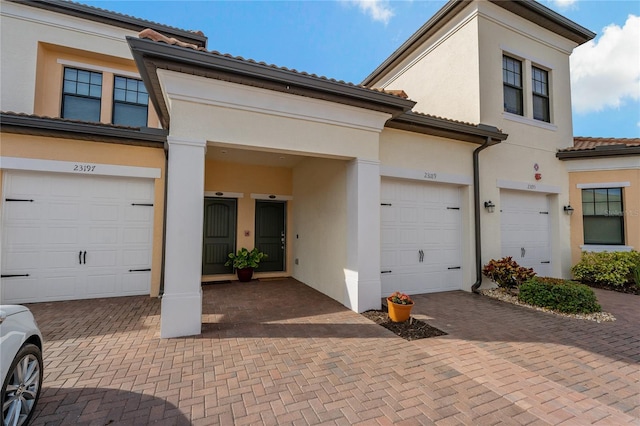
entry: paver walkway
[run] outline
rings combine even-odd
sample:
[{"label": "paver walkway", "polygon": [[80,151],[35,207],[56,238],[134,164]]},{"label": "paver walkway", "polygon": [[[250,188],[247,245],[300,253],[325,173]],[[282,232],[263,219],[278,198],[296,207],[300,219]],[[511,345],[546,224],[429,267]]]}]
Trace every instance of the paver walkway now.
[{"label": "paver walkway", "polygon": [[89,425],[192,424],[196,425],[291,424],[437,425],[546,424],[640,424],[640,316],[639,297],[596,290],[604,309],[619,318],[615,323],[598,323],[559,317],[463,292],[452,292],[417,296],[414,312],[450,335],[410,342],[406,341],[299,282],[290,280],[208,285],[203,287],[203,334],[191,338],[159,339],[160,300],[137,297],[30,304],[45,337],[45,374],[43,392],[33,425],[85,424]]}]

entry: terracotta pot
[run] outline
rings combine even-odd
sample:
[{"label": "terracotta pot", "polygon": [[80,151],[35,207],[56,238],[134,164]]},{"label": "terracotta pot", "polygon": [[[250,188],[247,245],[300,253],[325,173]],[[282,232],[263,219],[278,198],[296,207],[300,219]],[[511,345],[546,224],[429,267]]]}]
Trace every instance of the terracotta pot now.
[{"label": "terracotta pot", "polygon": [[249,267],[249,268],[238,269],[236,270],[239,281],[243,282],[247,282],[251,281],[253,274],[254,269]]},{"label": "terracotta pot", "polygon": [[388,314],[391,321],[396,322],[403,322],[409,319],[412,307],[413,307],[413,303],[408,305],[399,304],[392,302],[390,298],[387,298],[388,304]]}]

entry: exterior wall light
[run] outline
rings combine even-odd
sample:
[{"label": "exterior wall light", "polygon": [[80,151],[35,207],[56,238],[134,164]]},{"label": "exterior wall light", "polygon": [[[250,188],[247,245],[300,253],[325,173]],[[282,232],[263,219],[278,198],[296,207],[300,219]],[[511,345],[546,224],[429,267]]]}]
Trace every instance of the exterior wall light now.
[{"label": "exterior wall light", "polygon": [[487,210],[489,213],[493,213],[495,210],[495,205],[492,201],[488,200],[490,201],[484,202],[484,206]]},{"label": "exterior wall light", "polygon": [[572,215],[574,211],[574,208],[570,205],[566,205],[568,206],[564,206],[563,211],[568,215]]}]

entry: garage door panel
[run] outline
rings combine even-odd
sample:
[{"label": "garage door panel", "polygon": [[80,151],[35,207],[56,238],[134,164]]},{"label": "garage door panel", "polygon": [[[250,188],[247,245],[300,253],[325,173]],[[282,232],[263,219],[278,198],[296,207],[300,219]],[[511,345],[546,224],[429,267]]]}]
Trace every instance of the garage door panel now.
[{"label": "garage door panel", "polygon": [[548,197],[544,194],[518,191],[501,190],[501,234],[502,256],[511,256],[519,265],[533,269],[539,276],[546,276],[551,274],[551,264],[546,262],[551,262],[550,249],[550,234]]},{"label": "garage door panel", "polygon": [[[0,295],[5,303],[21,303],[88,298],[103,295],[122,295],[124,276],[134,263],[135,269],[147,269],[151,267],[153,228],[153,207],[146,206],[137,211],[125,197],[132,193],[138,203],[153,204],[154,181],[150,179],[72,175],[22,171],[4,171],[3,194],[5,198],[19,198],[33,199],[35,202],[3,202],[2,257],[3,274],[28,273],[35,279],[17,288],[11,279],[2,278]],[[150,287],[150,272],[139,278],[143,283],[135,286],[137,294],[148,294]],[[99,286],[101,282],[107,287],[103,289],[96,288],[88,292],[86,286],[91,275],[93,285]],[[123,253],[126,249],[132,252],[125,265]],[[126,221],[124,212],[131,208]],[[125,294],[132,294],[130,289]]]},{"label": "garage door panel", "polygon": [[150,278],[150,272],[131,272],[123,278],[122,282],[123,286],[120,290],[122,294],[129,295],[136,295],[143,294],[148,291],[148,282]]},{"label": "garage door panel", "polygon": [[88,275],[84,284],[85,296],[94,298],[95,297],[112,297],[119,294],[116,287],[118,279],[116,274],[104,272],[105,273],[90,274]]},{"label": "garage door panel", "polygon": [[122,252],[123,258],[122,264],[126,267],[137,266],[141,266],[148,265],[151,260],[149,251],[144,249],[136,250],[129,249]]},{"label": "garage door panel", "polygon": [[[41,289],[38,281],[32,277],[20,277],[18,278],[2,278],[2,296],[0,299],[1,304],[6,304],[13,303],[12,300],[23,300],[26,304],[30,301],[35,301]],[[13,271],[10,273],[22,273],[18,271]]]},{"label": "garage door panel", "polygon": [[457,289],[461,288],[461,272],[451,274],[447,267],[452,264],[459,265],[461,254],[461,216],[459,211],[447,208],[460,206],[460,193],[458,188],[446,185],[389,179],[383,179],[381,193],[381,261],[382,269],[387,273],[381,274],[383,293],[389,293],[397,290],[412,294]]}]

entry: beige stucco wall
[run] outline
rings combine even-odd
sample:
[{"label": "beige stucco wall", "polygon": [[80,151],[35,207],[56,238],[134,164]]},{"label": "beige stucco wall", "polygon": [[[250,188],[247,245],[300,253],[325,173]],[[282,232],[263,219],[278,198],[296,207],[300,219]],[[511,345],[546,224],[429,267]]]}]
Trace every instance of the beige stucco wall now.
[{"label": "beige stucco wall", "polygon": [[293,265],[293,277],[342,303],[346,301],[345,273],[347,254],[347,224],[346,175],[347,162],[315,158],[310,158],[298,164],[293,171],[293,190],[295,205],[293,212],[294,231],[293,250],[298,263]]},{"label": "beige stucco wall", "polygon": [[[271,194],[279,196],[289,196],[293,195],[292,169],[283,167],[272,167],[223,162],[211,160],[207,160],[205,164],[205,192],[241,193],[243,198],[237,198],[237,229],[236,244],[238,248],[245,247],[251,250],[255,245],[255,205],[256,201],[250,194]],[[295,204],[295,200],[287,200],[286,221],[287,225],[286,230],[287,237],[286,250],[286,270],[282,272],[265,272],[261,273],[259,267],[256,271],[255,278],[282,276],[288,276],[292,275],[293,253],[293,227],[292,212]],[[236,279],[234,274],[222,275],[203,276],[203,281],[214,281]],[[246,231],[250,232],[248,236],[244,236]]]},{"label": "beige stucco wall", "polygon": [[[154,210],[153,241],[151,273],[151,297],[159,294],[160,287],[162,260],[164,204],[165,170],[165,158],[163,149],[94,142],[2,133],[0,141],[0,152],[2,156],[37,159],[118,165],[158,168],[162,171],[159,179],[155,179],[154,190]],[[0,193],[2,186],[2,181],[0,177]]]},{"label": "beige stucco wall", "polygon": [[570,190],[569,195],[571,206],[575,209],[571,219],[571,237],[572,265],[580,261],[581,247],[584,243],[581,189],[577,187],[578,184],[611,183],[629,182],[630,186],[623,187],[623,202],[624,216],[625,244],[636,250],[640,250],[640,169],[632,169],[628,170],[610,170],[569,172]]},{"label": "beige stucco wall", "polygon": [[471,12],[465,11],[439,30],[434,37],[420,46],[406,59],[386,76],[373,84],[373,86],[394,90],[404,90],[410,99],[417,102],[414,111],[475,123],[480,122],[480,86],[478,38],[478,21],[469,18]]},{"label": "beige stucco wall", "polygon": [[[20,4],[2,1],[0,9],[0,87],[0,110],[57,117],[61,115],[62,71],[65,65],[58,61],[74,63],[79,68],[103,72],[103,84],[101,122],[111,122],[113,90],[113,75],[123,71],[125,76],[139,78],[125,36],[136,36],[136,32],[70,16],[59,14]],[[159,127],[157,116],[150,105],[148,127]]]}]

